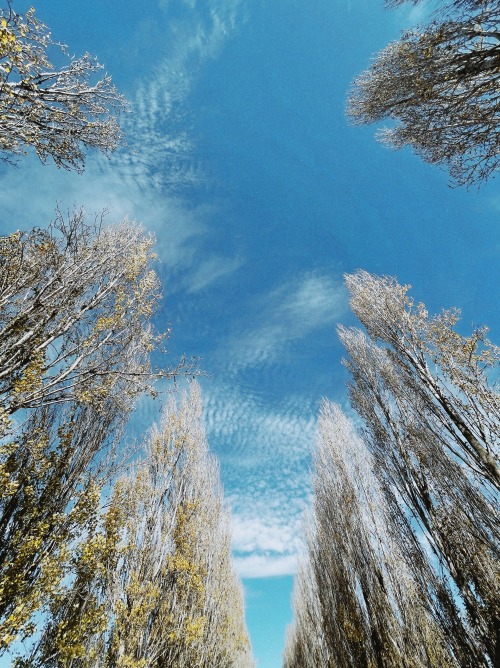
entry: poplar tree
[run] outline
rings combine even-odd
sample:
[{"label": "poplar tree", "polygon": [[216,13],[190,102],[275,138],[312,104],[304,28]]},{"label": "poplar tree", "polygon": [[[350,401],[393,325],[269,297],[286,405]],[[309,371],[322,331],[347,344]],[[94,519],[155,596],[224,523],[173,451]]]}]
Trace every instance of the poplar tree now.
[{"label": "poplar tree", "polygon": [[489,379],[499,360],[499,349],[487,339],[485,328],[479,328],[466,338],[456,331],[459,313],[452,309],[431,318],[423,304],[415,304],[408,294],[409,286],[401,286],[395,280],[359,271],[346,277],[346,283],[351,295],[351,307],[365,327],[367,334],[355,329],[340,328],[340,336],[348,353],[347,366],[353,375],[350,389],[351,403],[364,421],[366,439],[374,455],[381,480],[388,491],[387,498],[394,508],[400,507],[416,522],[437,562],[444,581],[452,583],[467,614],[467,632],[462,637],[475,654],[474,665],[494,665],[498,658],[500,636],[499,505],[498,451],[500,428],[500,395]]},{"label": "poplar tree", "polygon": [[348,419],[336,405],[324,402],[320,414],[313,481],[314,505],[307,526],[307,552],[296,582],[294,596],[294,624],[288,633],[284,665],[288,668],[327,666],[338,668],[373,666],[383,668],[456,666],[454,655],[461,650],[459,641],[461,622],[450,592],[435,577],[408,523],[401,514],[394,516],[373,473],[373,461],[368,450]]},{"label": "poplar tree", "polygon": [[158,279],[150,266],[152,238],[127,221],[115,227],[86,222],[81,211],[67,218],[62,216],[49,229],[15,234],[0,239],[0,469],[0,651],[33,630],[32,616],[52,599],[65,575],[71,545],[88,527],[101,494],[101,488],[109,476],[114,448],[136,399],[153,386],[154,378],[171,378],[177,370],[152,371],[150,355],[161,339],[149,325],[160,295]]},{"label": "poplar tree", "polygon": [[126,553],[115,574],[110,648],[113,665],[141,665],[130,662],[144,660],[148,665],[162,667],[217,666],[252,665],[244,622],[241,592],[231,566],[229,515],[224,505],[216,460],[210,453],[202,425],[202,404],[198,385],[192,384],[189,396],[185,394],[178,405],[173,399],[166,407],[160,429],[154,428],[149,435],[144,463],[122,488],[127,500],[127,522],[124,535]]},{"label": "poplar tree", "polygon": [[[0,9],[0,150],[7,161],[17,154],[25,153],[32,146],[43,163],[52,158],[57,166],[81,171],[84,166],[84,148],[95,148],[106,153],[113,151],[122,137],[115,114],[125,108],[125,100],[117,91],[108,75],[97,79],[97,75],[102,68],[96,59],[87,54],[74,60],[67,58],[64,47],[52,40],[51,34],[45,25],[37,19],[33,7],[24,15],[16,13],[9,2],[6,8]],[[48,51],[58,51],[69,63],[58,69],[49,60]]]},{"label": "poplar tree", "polygon": [[[101,218],[89,223],[82,210],[67,216],[60,214],[48,230],[35,229],[27,233],[18,232],[0,240],[0,401],[7,413],[12,414],[18,410],[58,404],[69,400],[98,401],[112,394],[125,400],[141,395],[147,388],[152,373],[148,355],[159,342],[149,323],[160,294],[160,284],[149,264],[152,254],[153,237],[144,233],[141,228],[126,220],[115,226],[104,226]],[[127,383],[126,392],[117,392],[120,382]]]},{"label": "poplar tree", "polygon": [[165,408],[161,425],[152,429],[146,438],[142,460],[135,464],[133,472],[118,481],[100,525],[82,544],[78,551],[76,577],[61,595],[46,626],[40,643],[25,666],[150,667],[246,668],[253,665],[244,620],[241,589],[231,566],[229,515],[222,498],[217,463],[209,452],[201,422],[201,400],[198,387],[193,383],[189,396],[184,394],[178,403],[172,397]]},{"label": "poplar tree", "polygon": [[[378,132],[378,139],[395,149],[410,145],[424,161],[445,166],[456,184],[469,186],[483,182],[498,169],[500,150],[500,8],[497,3],[486,0],[456,0],[439,3],[433,19],[425,26],[412,28],[377,54],[370,68],[355,79],[348,101],[348,114],[355,123],[366,124],[392,118],[395,124]],[[387,4],[400,5],[405,0],[397,0]]]}]

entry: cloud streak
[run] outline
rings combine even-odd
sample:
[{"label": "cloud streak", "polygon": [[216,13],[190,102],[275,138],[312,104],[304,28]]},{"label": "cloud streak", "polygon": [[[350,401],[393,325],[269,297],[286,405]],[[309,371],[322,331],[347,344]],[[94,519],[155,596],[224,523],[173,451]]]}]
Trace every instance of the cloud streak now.
[{"label": "cloud streak", "polygon": [[188,283],[186,287],[188,293],[196,293],[201,291],[210,285],[233,273],[243,266],[244,262],[242,258],[229,258],[218,255],[214,255],[201,263],[195,270],[191,271]]},{"label": "cloud streak", "polygon": [[236,371],[246,367],[252,367],[275,362],[291,342],[306,339],[309,334],[320,328],[329,326],[338,321],[346,309],[347,299],[344,286],[329,276],[316,273],[310,273],[302,276],[296,280],[279,287],[258,303],[253,318],[257,324],[246,333],[236,337],[231,347],[232,370]]},{"label": "cloud streak", "polygon": [[160,2],[159,6],[165,15],[165,41],[168,53],[145,82],[140,82],[132,105],[132,111],[125,124],[125,133],[128,138],[128,147],[114,158],[114,168],[120,171],[122,178],[140,183],[145,188],[170,192],[188,187],[207,179],[205,166],[195,159],[195,149],[186,104],[193,86],[204,64],[219,55],[225,43],[235,31],[244,14],[242,0],[213,0],[207,4],[193,1],[184,3],[184,10],[179,17],[170,14],[170,2]]}]

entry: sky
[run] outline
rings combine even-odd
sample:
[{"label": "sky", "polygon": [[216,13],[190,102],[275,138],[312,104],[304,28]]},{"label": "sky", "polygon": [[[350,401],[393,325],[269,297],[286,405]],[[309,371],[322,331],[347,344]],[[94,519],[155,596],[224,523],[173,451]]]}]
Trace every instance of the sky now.
[{"label": "sky", "polygon": [[[38,17],[52,29],[53,38],[67,44],[71,56],[89,52],[99,58],[131,105],[123,121],[127,144],[110,159],[91,153],[83,176],[40,164],[34,156],[21,160],[16,168],[0,164],[0,233],[46,225],[53,218],[56,204],[63,210],[82,205],[90,217],[106,208],[109,223],[127,216],[157,235],[158,270],[164,285],[164,301],[156,323],[161,328],[172,327],[171,364],[183,353],[200,358],[209,444],[220,460],[222,480],[233,512],[233,547],[236,568],[243,579],[249,631],[258,668],[279,668],[286,626],[291,620],[290,595],[301,542],[302,515],[310,499],[310,454],[315,443],[316,417],[323,396],[346,406],[346,375],[335,331],[337,323],[353,324],[341,275],[362,268],[412,285],[415,299],[424,301],[432,313],[453,305],[462,309],[464,333],[476,325],[489,324],[493,341],[500,342],[500,314],[498,306],[500,231],[500,191],[494,178],[479,191],[450,188],[447,173],[423,163],[408,150],[393,152],[374,141],[374,128],[350,127],[345,116],[346,95],[353,78],[368,66],[374,53],[422,18],[422,6],[385,11],[382,0],[173,0],[41,1],[35,4]],[[135,414],[135,428],[143,428],[159,416],[160,402],[142,401]],[[13,0],[14,9],[22,12],[28,3]]]}]

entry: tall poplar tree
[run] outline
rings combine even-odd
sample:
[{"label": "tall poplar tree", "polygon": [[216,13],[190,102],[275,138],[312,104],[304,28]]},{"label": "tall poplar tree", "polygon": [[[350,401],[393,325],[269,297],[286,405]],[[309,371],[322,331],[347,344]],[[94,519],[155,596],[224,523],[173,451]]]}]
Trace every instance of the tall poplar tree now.
[{"label": "tall poplar tree", "polygon": [[152,667],[247,668],[253,666],[244,620],[241,588],[231,565],[229,516],[223,500],[216,460],[209,452],[201,421],[201,400],[198,387],[193,383],[190,393],[177,402],[172,397],[165,408],[161,425],[152,429],[146,438],[142,460],[134,464],[133,471],[119,480],[100,524],[82,543],[77,554],[76,578],[61,594],[46,625],[41,641],[30,658],[20,664],[26,666],[104,667],[111,666],[133,668]]},{"label": "tall poplar tree", "polygon": [[[368,450],[351,423],[338,406],[324,401],[320,415],[313,481],[314,505],[307,526],[307,552],[296,581],[294,599],[295,622],[288,633],[284,664],[286,668],[322,666],[335,668],[360,667],[398,668],[402,666],[438,668],[455,666],[455,656],[463,653],[458,639],[463,628],[451,594],[434,575],[410,525],[402,514],[394,515],[373,472],[374,463]],[[467,661],[472,658],[471,652],[466,652]]]},{"label": "tall poplar tree", "polygon": [[172,377],[176,370],[153,372],[149,355],[162,338],[155,335],[149,323],[160,295],[159,282],[150,266],[152,238],[127,220],[116,227],[87,222],[80,211],[68,218],[60,216],[50,229],[15,234],[0,240],[0,429],[0,650],[9,646],[15,639],[32,631],[32,615],[44,605],[56,591],[65,574],[68,549],[90,520],[109,471],[110,455],[136,399],[152,387],[155,377]]}]

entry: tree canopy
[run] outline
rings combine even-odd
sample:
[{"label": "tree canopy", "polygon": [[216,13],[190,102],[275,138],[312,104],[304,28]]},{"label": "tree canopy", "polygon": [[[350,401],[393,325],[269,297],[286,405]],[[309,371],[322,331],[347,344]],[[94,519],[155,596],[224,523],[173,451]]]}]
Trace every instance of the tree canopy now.
[{"label": "tree canopy", "polygon": [[[500,158],[500,34],[499,30],[500,10],[498,3],[481,0],[459,0],[451,3],[442,3],[430,24],[404,31],[400,39],[390,44],[378,54],[370,67],[355,80],[348,101],[348,114],[355,123],[366,124],[388,119],[394,120],[395,124],[378,132],[379,139],[393,148],[409,146],[426,161],[446,167],[455,183],[468,186],[482,183],[498,169]],[[389,4],[402,4],[402,0]]]},{"label": "tree canopy", "polygon": [[[116,226],[105,226],[101,218],[89,223],[81,210],[67,216],[60,213],[48,229],[35,229],[27,233],[18,232],[0,240],[0,397],[5,410],[11,414],[21,408],[40,407],[73,399],[92,402],[112,395],[124,402],[148,389],[153,374],[149,356],[162,337],[155,335],[150,323],[160,295],[160,282],[151,267],[153,237],[126,219]],[[173,377],[175,370],[163,371],[159,375]]]},{"label": "tree canopy", "polygon": [[101,222],[87,223],[81,211],[67,217],[62,216],[48,229],[14,234],[0,239],[0,426],[0,648],[9,646],[21,633],[30,634],[32,615],[50,600],[66,573],[69,545],[86,529],[99,501],[101,489],[113,468],[113,448],[135,403],[158,377],[172,378],[176,370],[152,370],[150,356],[162,338],[153,332],[150,322],[160,295],[159,282],[151,266],[151,237],[127,220],[117,227],[103,226]]},{"label": "tree canopy", "polygon": [[106,153],[115,149],[122,136],[114,113],[125,109],[125,100],[117,91],[108,75],[99,79],[95,76],[102,68],[96,59],[87,54],[58,69],[51,64],[48,54],[50,49],[57,49],[65,56],[65,49],[53,40],[47,27],[37,19],[33,7],[24,15],[17,14],[9,4],[7,9],[0,9],[0,150],[6,160],[17,154],[25,153],[32,146],[43,163],[51,157],[59,168],[83,170],[85,160],[83,148],[96,148]]}]

